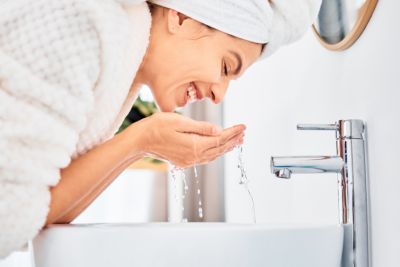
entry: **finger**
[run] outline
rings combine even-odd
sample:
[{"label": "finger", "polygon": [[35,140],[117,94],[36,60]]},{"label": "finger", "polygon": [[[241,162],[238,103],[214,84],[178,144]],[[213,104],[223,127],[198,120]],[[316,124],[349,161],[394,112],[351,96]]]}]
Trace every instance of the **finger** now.
[{"label": "finger", "polygon": [[223,130],[223,131],[220,136],[215,137],[207,139],[205,142],[205,147],[206,145],[207,149],[215,147],[219,147],[224,145],[228,142],[233,138],[236,138],[238,135],[243,134],[246,127],[243,125],[238,125],[231,127]]},{"label": "finger", "polygon": [[202,153],[201,157],[201,161],[205,161],[208,159],[210,159],[218,157],[230,151],[235,147],[238,145],[243,144],[244,138],[244,134],[239,134],[233,138],[228,141],[227,143],[222,146],[216,147],[211,148]]},{"label": "finger", "polygon": [[209,150],[210,153],[214,153],[217,156],[219,156],[226,153],[226,152],[230,151],[237,146],[243,144],[244,136],[244,134],[238,134],[240,135],[236,136],[228,141],[227,143],[222,146],[213,148]]},{"label": "finger", "polygon": [[220,138],[220,143],[218,144],[222,145],[226,143],[231,139],[238,135],[239,134],[244,133],[245,129],[246,129],[245,125],[241,124],[239,124],[226,129],[221,133]]},{"label": "finger", "polygon": [[198,165],[205,164],[206,164],[213,161],[217,158],[231,151],[236,147],[239,145],[243,144],[244,140],[244,134],[242,134],[234,138],[224,145],[225,146],[211,148],[201,154],[196,164]]},{"label": "finger", "polygon": [[215,124],[209,122],[203,121],[197,121],[186,117],[182,117],[185,119],[183,119],[179,129],[181,132],[199,134],[197,135],[212,136],[216,136],[221,134],[223,130],[221,127]]},{"label": "finger", "polygon": [[220,148],[213,148],[209,150],[205,153],[203,154],[203,158],[201,158],[200,163],[200,164],[204,164],[210,162],[223,155],[231,151],[238,145],[243,143],[243,139],[242,141],[237,143],[237,145],[230,146],[230,147],[224,150],[223,150]]},{"label": "finger", "polygon": [[244,134],[243,132],[239,132],[239,133],[235,135],[230,137],[230,139],[219,137],[211,137],[197,136],[199,137],[197,140],[198,144],[197,149],[198,147],[199,154],[201,154],[210,149],[215,148],[221,147],[228,143],[229,141],[234,140],[238,140],[239,138],[243,138]]}]

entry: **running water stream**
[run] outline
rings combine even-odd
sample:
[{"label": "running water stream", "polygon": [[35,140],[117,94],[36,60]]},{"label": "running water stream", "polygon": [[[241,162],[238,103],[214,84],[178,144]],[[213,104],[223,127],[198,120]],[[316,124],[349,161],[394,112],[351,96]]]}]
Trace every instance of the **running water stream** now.
[{"label": "running water stream", "polygon": [[242,145],[238,145],[240,146],[237,146],[238,154],[238,163],[237,167],[239,168],[240,172],[239,184],[242,185],[247,192],[250,198],[251,202],[252,212],[253,218],[253,222],[256,223],[256,216],[254,199],[252,194],[248,186],[249,180],[247,176],[246,169],[245,171],[243,160],[243,149]]},{"label": "running water stream", "polygon": [[201,220],[203,217],[203,211],[202,204],[201,193],[199,179],[196,167],[196,165],[193,167],[195,179],[196,184],[196,188],[198,204],[198,215]]},{"label": "running water stream", "polygon": [[[181,204],[182,216],[182,222],[186,222],[188,221],[185,216],[184,201],[189,189],[184,169],[178,168],[174,166],[171,170],[171,175],[173,182],[174,199],[175,199],[177,205]],[[239,185],[242,185],[244,189],[245,189],[249,196],[252,210],[252,214],[253,222],[256,223],[256,216],[254,199],[252,194],[248,186],[249,180],[244,166],[243,159],[243,147],[240,145],[236,147],[238,152],[238,164],[237,166],[240,171]],[[195,179],[196,189],[196,194],[198,206],[198,216],[201,220],[203,217],[203,209],[201,195],[200,183],[196,165],[192,167],[193,169]],[[177,184],[178,182],[178,178],[181,178],[183,183],[184,189],[181,196],[178,196],[178,188]],[[179,197],[181,197],[181,201],[180,202]]]},{"label": "running water stream", "polygon": [[[186,222],[188,221],[186,217],[185,216],[185,199],[187,195],[189,188],[184,169],[173,166],[170,172],[171,174],[173,184],[174,198],[177,205],[180,203],[181,207],[182,214],[182,218],[181,222]],[[201,195],[200,182],[196,166],[194,166],[193,169],[195,179],[196,189],[196,197],[198,205],[198,216],[201,220],[203,217],[203,213],[202,200]],[[178,195],[178,181],[179,177],[181,179],[184,187],[184,189],[181,196],[179,196]],[[179,197],[181,197],[181,201],[179,201]]]},{"label": "running water stream", "polygon": [[[176,167],[177,166],[172,166],[170,172],[172,179],[173,189],[175,202],[177,206],[179,205],[181,206],[181,210],[182,216],[181,222],[187,222],[187,220],[184,215],[185,215],[184,208],[184,200],[186,196],[186,194],[188,190],[188,186],[186,182],[186,176],[184,172],[184,169]],[[178,197],[178,179],[181,178],[184,186],[184,191]],[[180,197],[182,201],[179,200]]]}]

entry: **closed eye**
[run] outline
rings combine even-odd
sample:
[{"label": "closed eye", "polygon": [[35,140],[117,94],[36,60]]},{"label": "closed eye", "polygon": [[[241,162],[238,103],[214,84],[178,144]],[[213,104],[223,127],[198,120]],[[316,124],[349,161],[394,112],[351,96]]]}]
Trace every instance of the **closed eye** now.
[{"label": "closed eye", "polygon": [[226,63],[224,62],[226,61],[223,61],[223,65],[224,75],[227,76],[228,76],[228,68]]}]

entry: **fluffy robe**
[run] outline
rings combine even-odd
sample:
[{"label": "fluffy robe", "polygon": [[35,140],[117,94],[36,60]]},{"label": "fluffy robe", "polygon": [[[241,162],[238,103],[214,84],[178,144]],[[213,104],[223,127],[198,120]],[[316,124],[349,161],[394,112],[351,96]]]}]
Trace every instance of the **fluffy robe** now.
[{"label": "fluffy robe", "polygon": [[128,112],[135,99],[130,87],[147,48],[151,23],[151,16],[146,3],[126,7],[112,0],[6,0],[0,2],[0,258],[5,257],[13,251],[20,248],[36,235],[45,222],[50,200],[49,187],[57,184],[60,178],[60,170],[68,165],[72,158],[76,157],[112,137]]}]

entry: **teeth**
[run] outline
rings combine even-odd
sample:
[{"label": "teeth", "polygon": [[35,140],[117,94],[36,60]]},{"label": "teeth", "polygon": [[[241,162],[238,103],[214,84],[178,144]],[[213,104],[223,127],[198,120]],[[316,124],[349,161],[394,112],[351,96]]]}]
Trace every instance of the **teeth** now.
[{"label": "teeth", "polygon": [[187,91],[189,98],[189,102],[192,103],[196,101],[197,100],[197,96],[196,91],[193,87],[194,86],[190,85],[187,90]]}]

